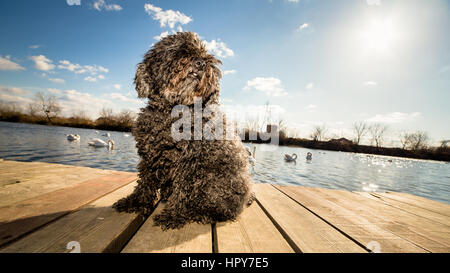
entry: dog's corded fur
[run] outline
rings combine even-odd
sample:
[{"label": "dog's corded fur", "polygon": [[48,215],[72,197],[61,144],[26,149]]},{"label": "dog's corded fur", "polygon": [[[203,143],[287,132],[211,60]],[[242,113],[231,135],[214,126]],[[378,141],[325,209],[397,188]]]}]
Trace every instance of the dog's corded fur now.
[{"label": "dog's corded fur", "polygon": [[[192,118],[194,114],[194,97],[201,97],[204,107],[218,103],[221,73],[217,66],[221,62],[208,53],[196,34],[189,32],[181,32],[164,38],[153,46],[138,66],[135,78],[136,89],[139,97],[149,99],[147,107],[141,110],[133,131],[139,156],[142,158],[138,165],[139,176],[138,185],[131,195],[118,201],[114,206],[119,211],[138,212],[148,216],[153,210],[159,193],[161,200],[167,202],[162,212],[154,218],[156,225],[160,225],[163,229],[179,228],[189,222],[210,223],[229,220],[235,220],[242,210],[244,205],[251,201],[250,186],[251,179],[248,170],[248,157],[238,136],[234,133],[234,140],[192,140],[184,140],[176,141],[171,134],[171,126],[178,118],[171,118],[172,107],[179,104],[188,105]],[[208,117],[203,117],[203,125],[209,121]]]}]

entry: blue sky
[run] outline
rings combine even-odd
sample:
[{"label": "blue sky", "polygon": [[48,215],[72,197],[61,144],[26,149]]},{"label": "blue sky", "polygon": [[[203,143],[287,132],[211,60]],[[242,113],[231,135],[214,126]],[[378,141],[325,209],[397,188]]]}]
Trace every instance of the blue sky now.
[{"label": "blue sky", "polygon": [[181,30],[197,32],[210,50],[224,62],[221,68],[224,74],[221,84],[221,102],[230,109],[238,110],[240,118],[254,119],[258,115],[264,115],[265,103],[270,102],[273,119],[282,119],[294,135],[308,136],[313,125],[325,124],[329,129],[328,135],[352,137],[351,126],[354,121],[380,122],[390,126],[386,144],[394,146],[400,131],[425,130],[434,141],[450,138],[450,34],[450,1],[422,1],[352,0],[340,1],[298,0],[163,1],[151,0],[47,0],[33,1],[0,1],[0,101],[26,105],[37,91],[51,93],[60,99],[66,115],[82,110],[95,118],[102,107],[112,108],[116,111],[123,109],[138,110],[145,102],[137,99],[132,82],[137,64],[159,35]]}]

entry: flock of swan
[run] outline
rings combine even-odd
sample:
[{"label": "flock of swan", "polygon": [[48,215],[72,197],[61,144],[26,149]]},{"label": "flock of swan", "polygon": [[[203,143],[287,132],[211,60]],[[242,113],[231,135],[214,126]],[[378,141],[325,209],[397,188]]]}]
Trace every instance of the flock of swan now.
[{"label": "flock of swan", "polygon": [[[111,150],[114,149],[114,142],[111,138],[111,137],[110,133],[106,133],[101,136],[107,137],[108,139],[109,140],[105,141],[99,138],[94,138],[87,144],[90,146],[98,148],[102,147],[106,147]],[[72,141],[80,141],[81,137],[80,135],[76,134],[68,134],[67,136],[67,140]],[[94,131],[98,134],[100,133],[98,131]]]},{"label": "flock of swan", "polygon": [[[90,146],[97,147],[108,147],[108,149],[114,149],[114,142],[111,138],[111,137],[110,133],[106,133],[101,136],[107,137],[108,139],[107,141],[97,138],[93,138],[92,141],[88,142],[89,147]],[[244,146],[248,154],[249,162],[252,167],[254,167],[256,163],[255,152],[256,154],[256,146],[253,147],[253,152],[248,146]],[[292,155],[286,154],[284,156],[284,160],[287,162],[296,162],[297,156],[294,152]],[[80,135],[76,134],[71,134],[67,135],[67,140],[72,141],[78,141],[81,139]],[[309,161],[313,160],[312,159],[312,153],[308,152],[306,156],[306,160]],[[129,137],[131,135],[123,133],[125,137]],[[98,134],[100,133],[96,131],[94,131]]]},{"label": "flock of swan", "polygon": [[[285,161],[288,162],[296,162],[297,156],[294,152],[292,155],[286,154],[284,156]],[[313,160],[312,159],[312,153],[310,152],[308,152],[306,156],[306,160],[309,161]]]},{"label": "flock of swan", "polygon": [[[253,147],[253,153],[251,150],[248,146],[245,146],[245,148],[248,154],[250,166],[254,167],[256,163],[255,153],[256,151],[256,146]],[[294,152],[292,155],[286,154],[284,156],[284,160],[287,162],[296,162],[297,156]],[[312,160],[312,153],[310,152],[308,152],[306,156],[306,160],[307,162],[311,162]]]}]

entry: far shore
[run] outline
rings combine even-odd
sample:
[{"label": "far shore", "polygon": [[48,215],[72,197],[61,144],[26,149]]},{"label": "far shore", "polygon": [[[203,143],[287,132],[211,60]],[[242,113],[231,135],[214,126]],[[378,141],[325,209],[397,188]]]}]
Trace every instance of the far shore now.
[{"label": "far shore", "polygon": [[[419,159],[441,161],[450,162],[450,147],[429,147],[424,149],[410,150],[399,148],[378,147],[365,145],[358,145],[351,143],[347,143],[343,144],[335,141],[317,141],[300,138],[296,138],[286,137],[280,134],[279,143],[278,145],[283,146],[299,147],[312,149],[334,151],[348,152],[368,154],[389,156],[405,158]],[[75,128],[80,128],[124,132],[130,132],[132,127],[132,122],[123,123],[112,120],[107,120],[87,121],[83,119],[57,117],[53,119],[51,123],[42,118],[31,118],[29,115],[23,115],[6,118],[0,115],[0,121],[20,123],[37,124],[51,126],[59,126]],[[260,144],[269,143],[269,141],[262,141],[259,137],[255,140],[249,140],[249,131],[246,129],[244,143],[249,143]]]}]

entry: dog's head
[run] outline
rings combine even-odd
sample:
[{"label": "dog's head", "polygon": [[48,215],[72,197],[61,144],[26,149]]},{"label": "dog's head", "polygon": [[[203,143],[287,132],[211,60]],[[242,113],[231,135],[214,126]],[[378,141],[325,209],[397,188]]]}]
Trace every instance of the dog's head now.
[{"label": "dog's head", "polygon": [[150,49],[145,56],[143,61],[138,65],[135,80],[136,90],[140,98],[147,98],[162,97],[172,104],[182,104],[187,105],[194,104],[194,97],[200,97],[205,101],[217,103],[219,95],[219,81],[221,77],[221,72],[217,66],[222,63],[213,56],[209,54],[197,35],[191,32],[179,32],[176,34],[167,36],[163,38]]}]

